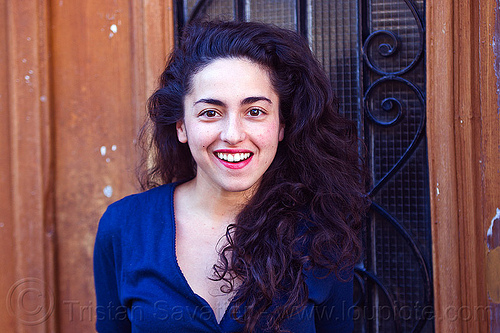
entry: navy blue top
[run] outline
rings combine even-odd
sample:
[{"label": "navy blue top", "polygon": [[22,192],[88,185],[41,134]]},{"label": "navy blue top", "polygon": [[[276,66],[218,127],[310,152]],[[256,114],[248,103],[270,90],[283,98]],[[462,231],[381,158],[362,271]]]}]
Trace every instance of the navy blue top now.
[{"label": "navy blue top", "polygon": [[[167,184],[142,193],[129,196],[109,206],[100,221],[94,249],[94,275],[97,300],[96,313],[96,328],[98,332],[176,332],[180,333],[203,332],[242,332],[243,325],[233,319],[228,308],[219,324],[212,309],[204,299],[193,292],[178,265],[175,252],[175,226],[173,202],[173,195],[175,184]],[[305,333],[312,332],[353,332],[352,314],[353,282],[341,282],[332,274],[325,278],[319,278],[310,270],[305,272],[307,285],[309,289],[309,298],[306,309],[285,321],[284,327],[293,332]],[[258,328],[255,332],[265,332]]]}]

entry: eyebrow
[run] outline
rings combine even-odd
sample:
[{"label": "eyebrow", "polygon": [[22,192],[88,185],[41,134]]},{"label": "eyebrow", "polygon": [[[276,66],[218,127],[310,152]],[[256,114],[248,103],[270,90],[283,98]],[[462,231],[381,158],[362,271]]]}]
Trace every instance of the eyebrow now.
[{"label": "eyebrow", "polygon": [[218,106],[225,107],[226,105],[226,104],[219,100],[215,99],[208,98],[206,99],[201,99],[195,102],[193,105],[195,105],[199,103],[203,103],[210,104]]},{"label": "eyebrow", "polygon": [[271,104],[272,104],[272,101],[269,99],[265,97],[261,96],[258,96],[254,97],[248,97],[242,100],[241,102],[242,106],[244,104],[249,104],[254,103],[258,101],[266,101]]},{"label": "eyebrow", "polygon": [[[261,96],[253,96],[251,97],[247,97],[241,101],[241,105],[249,104],[254,103],[258,101],[265,101],[271,104],[272,104],[272,101],[268,98]],[[192,105],[195,105],[199,103],[204,103],[223,107],[227,107],[225,103],[219,100],[210,98],[205,98],[197,101]]]}]

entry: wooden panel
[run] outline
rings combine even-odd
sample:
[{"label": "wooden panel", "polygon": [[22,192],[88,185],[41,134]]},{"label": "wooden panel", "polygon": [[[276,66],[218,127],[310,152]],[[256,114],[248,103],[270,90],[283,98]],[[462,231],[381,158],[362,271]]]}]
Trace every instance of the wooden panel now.
[{"label": "wooden panel", "polygon": [[427,2],[428,94],[428,131],[432,218],[433,224],[433,247],[436,332],[496,332],[499,324],[489,321],[492,307],[488,307],[486,276],[487,270],[487,230],[500,202],[500,125],[498,117],[498,94],[495,83],[495,57],[492,49],[495,23],[495,7],[493,2],[472,0]]},{"label": "wooden panel", "polygon": [[433,268],[435,307],[435,322],[436,332],[462,332],[459,321],[446,320],[444,316],[448,308],[459,308],[461,295],[460,290],[459,240],[458,219],[456,166],[454,149],[455,143],[454,128],[454,120],[453,51],[453,0],[427,1],[426,18],[427,28],[427,129],[430,189],[432,225],[433,251]]},{"label": "wooden panel", "polygon": [[455,18],[454,22],[455,58],[454,62],[455,70],[455,126],[457,165],[458,197],[460,241],[462,308],[467,309],[457,313],[464,332],[487,332],[487,314],[484,310],[487,304],[485,282],[485,266],[484,253],[486,245],[484,241],[481,193],[485,190],[481,186],[481,121],[482,123],[479,88],[478,82],[482,73],[479,72],[479,5],[477,1],[471,0],[455,2]]},{"label": "wooden panel", "polygon": [[[478,46],[480,54],[480,70],[481,76],[479,82],[480,86],[481,124],[481,148],[482,184],[483,192],[481,198],[483,203],[482,222],[482,241],[487,243],[487,248],[483,248],[486,253],[486,272],[498,271],[500,264],[500,144],[500,18],[500,1],[480,0],[480,33]],[[489,332],[500,332],[500,281],[498,273],[489,278],[486,285],[490,311],[490,325]]]},{"label": "wooden panel", "polygon": [[56,161],[56,222],[58,238],[58,292],[59,328],[61,332],[89,332],[93,330],[94,304],[92,269],[92,250],[98,219],[108,204],[124,195],[134,191],[133,178],[134,153],[133,142],[136,127],[133,106],[133,92],[130,29],[130,13],[126,1],[53,1],[51,11],[53,51],[53,90]]},{"label": "wooden panel", "polygon": [[51,8],[54,114],[56,162],[56,184],[58,291],[59,328],[61,332],[86,332],[94,330],[95,304],[92,274],[92,251],[98,220],[108,204],[138,190],[135,179],[135,170],[138,155],[135,144],[136,136],[144,118],[144,105],[157,75],[163,66],[172,38],[164,27],[172,24],[171,8],[162,1],[54,1]]},{"label": "wooden panel", "polygon": [[1,23],[0,34],[4,37],[0,51],[1,106],[0,181],[2,189],[0,204],[0,259],[2,270],[2,278],[0,282],[0,325],[2,331],[15,332],[47,332],[55,330],[55,317],[53,311],[55,304],[54,264],[53,199],[53,177],[51,139],[50,131],[51,127],[50,101],[48,92],[49,82],[49,68],[47,22],[47,10],[45,1],[11,1],[2,2],[0,10]]},{"label": "wooden panel", "polygon": [[134,10],[135,26],[135,35],[134,39],[137,44],[136,50],[137,54],[136,61],[144,66],[137,66],[137,70],[144,70],[140,74],[136,76],[138,80],[137,85],[141,83],[144,88],[143,95],[138,97],[141,101],[145,101],[153,92],[157,85],[157,80],[159,76],[164,69],[167,57],[173,49],[174,43],[174,35],[173,6],[172,1],[146,1],[141,3],[142,7],[135,6]]},{"label": "wooden panel", "polygon": [[[6,302],[1,301],[7,299],[9,290],[16,278],[16,268],[14,254],[15,241],[14,238],[14,227],[11,190],[12,191],[11,171],[10,136],[9,83],[9,67],[8,43],[2,42],[0,45],[0,189],[0,231],[0,267],[3,267],[2,277],[0,280],[0,327],[4,330],[11,332],[15,331],[16,323],[15,316],[9,315],[6,306]],[[0,2],[0,41],[7,41],[9,37],[8,32],[8,23],[7,2]]]},{"label": "wooden panel", "polygon": [[0,259],[0,331],[5,332],[90,332],[94,330],[95,308],[92,272],[92,250],[98,220],[107,205],[123,196],[136,191],[135,170],[137,156],[135,137],[144,117],[145,104],[173,44],[173,18],[171,1],[51,1],[10,1],[0,2],[0,124]]}]

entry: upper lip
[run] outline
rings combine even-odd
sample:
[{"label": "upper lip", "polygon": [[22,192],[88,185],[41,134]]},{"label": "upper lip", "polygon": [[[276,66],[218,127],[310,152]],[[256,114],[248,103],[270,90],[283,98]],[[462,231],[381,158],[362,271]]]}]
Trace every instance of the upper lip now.
[{"label": "upper lip", "polygon": [[243,153],[254,153],[250,150],[244,149],[218,149],[213,151],[215,152],[213,153],[226,153],[230,154]]}]

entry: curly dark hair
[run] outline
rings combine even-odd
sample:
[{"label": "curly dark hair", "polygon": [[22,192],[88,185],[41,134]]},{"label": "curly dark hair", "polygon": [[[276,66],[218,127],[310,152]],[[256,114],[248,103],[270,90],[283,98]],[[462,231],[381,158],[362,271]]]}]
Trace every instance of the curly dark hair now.
[{"label": "curly dark hair", "polygon": [[[196,176],[196,164],[187,145],[177,141],[176,122],[183,119],[183,99],[190,90],[193,76],[215,59],[226,58],[245,58],[268,69],[272,84],[279,97],[281,122],[286,125],[284,139],[279,144],[275,159],[265,173],[254,195],[228,228],[225,236],[227,244],[220,254],[219,261],[214,267],[214,279],[227,281],[225,292],[235,291],[233,316],[244,323],[246,332],[252,332],[258,323],[273,331],[280,331],[283,321],[302,309],[309,297],[303,270],[315,267],[325,268],[342,279],[350,279],[354,264],[359,260],[361,253],[360,228],[367,205],[355,123],[340,116],[338,112],[338,104],[325,73],[309,48],[307,41],[294,32],[259,22],[195,22],[186,26],[179,46],[172,53],[160,78],[159,87],[148,100],[149,124],[142,129],[141,138],[147,151],[152,152],[139,179],[143,190],[175,181],[189,180]],[[238,315],[238,309],[244,305],[244,315]],[[236,287],[235,278],[242,282]],[[282,300],[275,307],[273,301]]]}]

